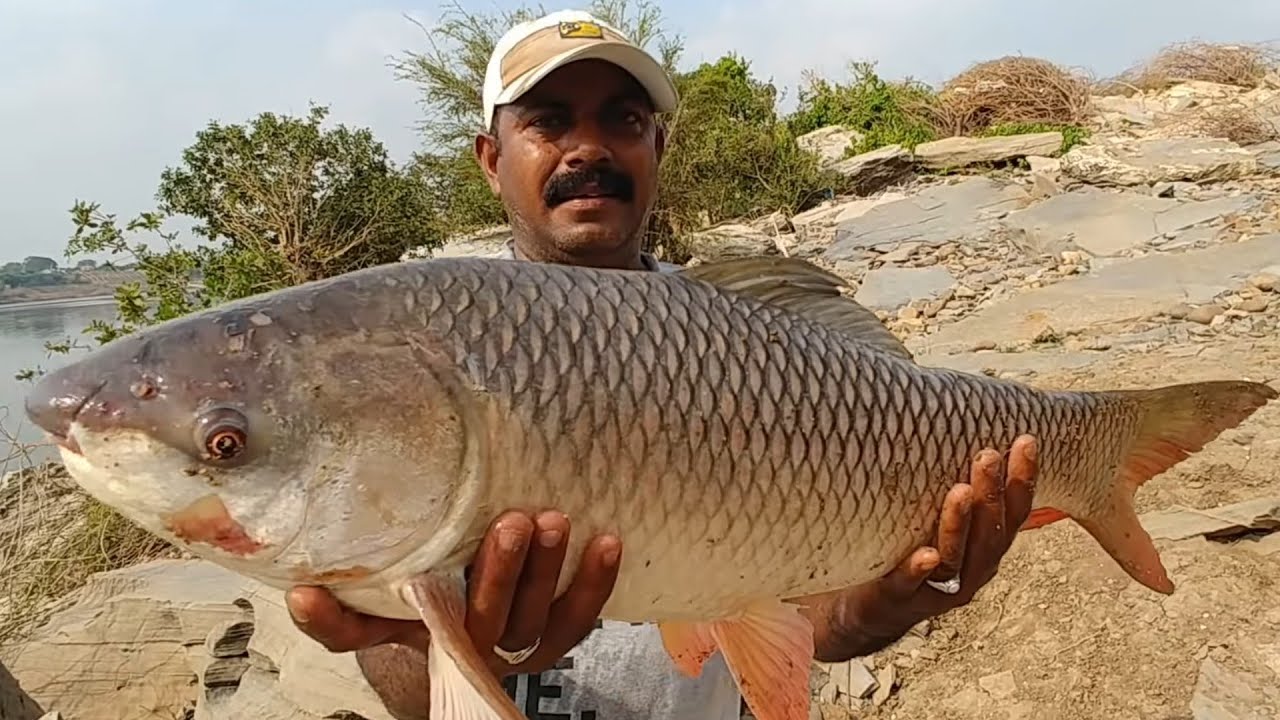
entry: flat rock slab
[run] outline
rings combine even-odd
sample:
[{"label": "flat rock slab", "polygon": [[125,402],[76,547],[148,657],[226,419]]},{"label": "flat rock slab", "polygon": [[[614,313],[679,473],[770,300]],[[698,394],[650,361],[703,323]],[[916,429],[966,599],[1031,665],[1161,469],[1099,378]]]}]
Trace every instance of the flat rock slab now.
[{"label": "flat rock slab", "polygon": [[855,297],[858,302],[874,310],[894,310],[918,299],[934,299],[955,286],[957,280],[945,267],[933,266],[918,268],[879,268],[866,274]]},{"label": "flat rock slab", "polygon": [[914,176],[915,162],[911,153],[899,145],[890,145],[836,162],[830,166],[831,170],[845,176],[849,182],[849,191],[857,195],[869,195]]},{"label": "flat rock slab", "polygon": [[1198,536],[1216,537],[1237,535],[1256,530],[1273,531],[1280,529],[1280,497],[1273,496],[1257,498],[1233,504],[1204,509],[1187,508],[1178,506],[1145,514],[1140,518],[1143,526],[1154,539],[1183,540]]},{"label": "flat rock slab", "polygon": [[908,348],[916,355],[964,352],[983,340],[1002,345],[1015,345],[1033,339],[1048,326],[1063,334],[1071,332],[1101,333],[1118,324],[1128,323],[1159,313],[1177,303],[1200,304],[1280,261],[1280,233],[1241,242],[1178,254],[1151,254],[1138,259],[1114,262],[1088,276],[1077,277],[1018,295],[978,312],[932,334],[908,340]]},{"label": "flat rock slab", "polygon": [[1009,226],[1022,231],[1024,240],[1034,251],[1051,254],[1075,247],[1094,255],[1104,257],[1116,255],[1167,233],[1171,233],[1250,208],[1258,202],[1254,196],[1230,196],[1204,201],[1181,201],[1128,191],[1111,192],[1091,187],[1081,189],[1051,197],[1028,208],[1011,213],[1004,221]]},{"label": "flat rock slab", "polygon": [[1276,686],[1273,673],[1261,668],[1235,669],[1212,658],[1206,658],[1201,665],[1190,707],[1192,720],[1260,720],[1276,716],[1272,713],[1280,704],[1280,690]]},{"label": "flat rock slab", "polygon": [[1082,145],[1074,147],[1062,157],[1061,170],[1069,176],[1091,184],[1128,186],[1177,181],[1201,182],[1240,179],[1257,171],[1258,162],[1254,154],[1225,139],[1194,137],[1171,138],[1151,138],[1094,145]]},{"label": "flat rock slab", "polygon": [[989,371],[1000,377],[1022,377],[1077,369],[1089,366],[1107,357],[1106,353],[1091,351],[1072,351],[1059,350],[1053,351],[1001,352],[996,351],[966,352],[950,355],[940,354],[921,355],[916,357],[916,362],[923,366],[946,368],[975,375],[984,374]]},{"label": "flat rock slab", "polygon": [[1058,151],[1063,143],[1062,132],[1048,132],[978,138],[968,137],[950,137],[917,145],[914,150],[917,161],[925,167],[932,169],[956,168],[980,163],[999,162],[1030,155],[1037,156],[1046,156]]},{"label": "flat rock slab", "polygon": [[986,177],[970,177],[956,183],[929,187],[913,196],[876,206],[860,216],[845,220],[837,228],[834,240],[824,255],[830,261],[861,259],[866,251],[889,252],[902,243],[915,242],[933,246],[987,235],[998,228],[999,217],[1032,204],[1033,199],[1024,189],[1015,185],[1004,186]]},{"label": "flat rock slab", "polygon": [[1280,141],[1271,141],[1257,145],[1251,146],[1247,149],[1254,153],[1261,168],[1273,174],[1280,174]]},{"label": "flat rock slab", "polygon": [[820,165],[829,166],[843,159],[849,146],[861,140],[862,135],[855,130],[838,126],[827,126],[807,133],[796,138],[796,143],[800,148],[813,153],[819,157]]}]

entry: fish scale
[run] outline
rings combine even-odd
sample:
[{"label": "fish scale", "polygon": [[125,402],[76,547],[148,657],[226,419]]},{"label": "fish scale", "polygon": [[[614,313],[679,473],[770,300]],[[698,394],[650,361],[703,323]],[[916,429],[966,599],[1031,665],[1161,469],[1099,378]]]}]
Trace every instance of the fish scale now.
[{"label": "fish scale", "polygon": [[[277,587],[320,584],[357,610],[394,617],[421,617],[432,637],[427,650],[433,720],[520,717],[464,631],[465,571],[491,519],[503,509],[559,509],[573,524],[557,592],[571,584],[584,548],[595,533],[614,532],[625,544],[617,580],[602,616],[658,624],[664,646],[680,671],[695,676],[711,653],[722,652],[748,705],[759,720],[806,720],[814,629],[783,600],[874,580],[932,537],[945,498],[981,448],[1006,449],[1023,432],[1036,436],[1039,468],[1028,529],[1071,517],[1133,578],[1162,594],[1174,588],[1132,505],[1138,486],[1172,467],[1278,395],[1261,382],[1215,381],[1137,390],[1045,391],[1005,380],[920,366],[874,315],[850,299],[844,281],[803,261],[781,258],[726,261],[659,275],[464,257],[382,266],[229,303],[123,337],[42,378],[28,400],[28,414],[59,441],[69,472],[91,494],[172,543]],[[239,443],[229,459],[211,456],[212,438]]]}]

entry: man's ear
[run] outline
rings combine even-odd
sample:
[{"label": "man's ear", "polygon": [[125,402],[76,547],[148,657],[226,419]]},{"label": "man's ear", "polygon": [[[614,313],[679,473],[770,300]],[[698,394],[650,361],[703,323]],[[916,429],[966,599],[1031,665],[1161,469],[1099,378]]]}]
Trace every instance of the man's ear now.
[{"label": "man's ear", "polygon": [[661,124],[656,124],[655,129],[655,148],[657,162],[661,163],[665,152],[666,136],[666,132],[665,127]]},{"label": "man's ear", "polygon": [[480,133],[475,137],[474,149],[477,161],[485,175],[492,192],[496,195],[500,193],[500,183],[497,171],[497,165],[499,150],[499,145],[496,136],[486,133]]}]

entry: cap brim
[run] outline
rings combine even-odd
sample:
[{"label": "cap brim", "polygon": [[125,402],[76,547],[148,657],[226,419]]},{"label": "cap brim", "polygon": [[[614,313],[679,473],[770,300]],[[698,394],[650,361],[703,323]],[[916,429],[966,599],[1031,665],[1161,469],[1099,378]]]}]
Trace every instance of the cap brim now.
[{"label": "cap brim", "polygon": [[678,102],[678,95],[669,75],[653,57],[636,46],[623,42],[603,41],[578,47],[555,56],[532,71],[518,78],[498,94],[494,101],[495,107],[513,102],[554,71],[572,62],[581,60],[594,59],[610,62],[631,74],[650,96],[657,112],[670,112],[675,110]]}]

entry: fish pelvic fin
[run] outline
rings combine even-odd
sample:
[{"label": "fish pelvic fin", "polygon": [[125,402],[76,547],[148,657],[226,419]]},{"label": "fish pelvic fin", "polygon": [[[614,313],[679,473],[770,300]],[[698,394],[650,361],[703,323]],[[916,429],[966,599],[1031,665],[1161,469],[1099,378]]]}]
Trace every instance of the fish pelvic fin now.
[{"label": "fish pelvic fin", "polygon": [[704,664],[717,650],[721,652],[741,694],[756,720],[808,720],[810,705],[810,673],[814,652],[813,627],[796,606],[777,600],[757,602],[736,616],[700,623],[659,623],[664,645],[680,671],[691,677],[699,677]]},{"label": "fish pelvic fin", "polygon": [[677,274],[711,284],[723,290],[749,297],[793,312],[882,351],[909,361],[914,359],[909,350],[879,319],[875,314],[852,297],[852,289],[844,279],[803,259],[779,257],[754,257],[713,262],[680,269]]},{"label": "fish pelvic fin", "polygon": [[[1128,390],[1115,393],[1133,398],[1141,410],[1136,433],[1127,453],[1122,459],[1103,503],[1089,512],[1072,516],[1134,580],[1157,592],[1171,594],[1174,588],[1150,536],[1142,526],[1135,509],[1134,498],[1138,488],[1201,449],[1225,430],[1235,427],[1280,394],[1266,384],[1243,381],[1212,381],[1177,385],[1147,390]],[[1040,525],[1063,517],[1053,517],[1052,509],[1040,508]]]},{"label": "fish pelvic fin", "polygon": [[465,602],[465,584],[462,573],[445,574],[429,573],[418,575],[408,580],[402,591],[403,598],[417,609],[430,633],[428,652],[428,674],[430,685],[430,719],[435,720],[527,720],[505,693],[500,683],[488,669],[466,633],[464,624]]}]

